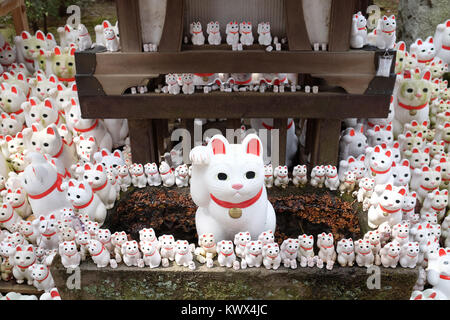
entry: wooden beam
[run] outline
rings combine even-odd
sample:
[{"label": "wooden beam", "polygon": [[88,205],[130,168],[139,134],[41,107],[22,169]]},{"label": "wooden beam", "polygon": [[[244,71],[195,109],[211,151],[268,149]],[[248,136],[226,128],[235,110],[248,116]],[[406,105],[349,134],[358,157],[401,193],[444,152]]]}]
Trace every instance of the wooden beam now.
[{"label": "wooden beam", "polygon": [[311,46],[307,31],[305,22],[304,18],[302,1],[298,0],[285,0],[286,25],[286,29],[288,41],[289,50],[294,51],[300,50],[311,51]]},{"label": "wooden beam", "polygon": [[350,46],[350,35],[352,20],[352,16],[354,12],[356,5],[356,0],[332,0],[330,19],[329,32],[329,51],[345,51],[349,50]]},{"label": "wooden beam", "polygon": [[352,117],[362,118],[373,117],[386,117],[388,111],[390,98],[392,91],[382,94],[374,95],[368,94],[364,95],[320,92],[316,94],[307,94],[303,92],[287,92],[283,93],[235,92],[231,93],[213,92],[208,94],[198,93],[190,95],[181,94],[177,95],[161,94],[156,93],[116,96],[84,96],[81,105],[83,117],[90,118],[100,118],[106,116],[110,118],[149,119],[194,118],[227,118],[231,119],[250,118],[273,118],[274,116],[282,118],[299,117],[307,118],[342,119]]},{"label": "wooden beam", "polygon": [[251,73],[255,72],[272,73],[284,72],[293,73],[334,74],[368,74],[375,75],[375,68],[374,61],[375,51],[353,50],[346,52],[330,52],[284,51],[266,52],[262,50],[237,51],[227,50],[206,51],[202,50],[191,50],[177,53],[117,53],[107,52],[97,54],[96,74],[113,75],[129,74],[142,75],[195,72],[200,73],[208,72],[241,73]]},{"label": "wooden beam", "polygon": [[17,8],[23,4],[23,0],[4,0],[0,5],[0,16],[4,16],[8,14],[12,11]]},{"label": "wooden beam", "polygon": [[141,24],[140,21],[139,4],[139,0],[116,0],[117,18],[118,16],[119,25],[120,43],[122,52],[143,52]]},{"label": "wooden beam", "polygon": [[183,35],[184,8],[184,0],[167,0],[166,9],[166,13],[165,17],[163,30],[161,38],[158,49],[159,52],[176,52],[180,51]]}]

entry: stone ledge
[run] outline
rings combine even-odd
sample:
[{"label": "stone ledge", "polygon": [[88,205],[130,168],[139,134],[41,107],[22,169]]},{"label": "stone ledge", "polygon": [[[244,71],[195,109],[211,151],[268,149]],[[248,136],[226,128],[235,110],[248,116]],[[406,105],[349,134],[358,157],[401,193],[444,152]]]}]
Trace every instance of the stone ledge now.
[{"label": "stone ledge", "polygon": [[358,267],[344,268],[336,266],[331,270],[312,268],[300,268],[293,270],[282,267],[276,271],[263,268],[254,268],[237,271],[217,266],[217,260],[214,267],[210,269],[203,265],[197,264],[197,269],[193,271],[174,265],[167,268],[159,268],[153,269],[147,268],[127,267],[121,263],[117,269],[105,268],[97,268],[90,259],[81,265],[80,272],[81,277],[79,290],[69,290],[66,285],[67,278],[71,276],[61,264],[60,257],[56,255],[51,271],[60,294],[63,299],[328,299],[332,300],[343,299],[383,299],[388,300],[409,299],[412,288],[417,280],[418,270],[398,268],[394,269],[380,267],[380,275],[381,289],[368,290],[366,283],[369,276],[367,269]]}]

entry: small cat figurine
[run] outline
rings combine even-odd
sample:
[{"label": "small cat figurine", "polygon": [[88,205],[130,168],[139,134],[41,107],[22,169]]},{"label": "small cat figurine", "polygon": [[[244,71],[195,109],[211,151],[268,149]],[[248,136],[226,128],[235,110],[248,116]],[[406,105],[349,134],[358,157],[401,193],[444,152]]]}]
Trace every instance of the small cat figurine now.
[{"label": "small cat figurine", "polygon": [[444,64],[450,64],[450,18],[443,23],[439,24],[436,28],[436,32],[434,36],[436,48],[436,56],[443,60]]},{"label": "small cat figurine", "polygon": [[246,21],[239,23],[240,43],[241,43],[246,46],[249,46],[253,44],[254,40],[252,30],[252,23],[250,22],[244,22]]},{"label": "small cat figurine", "polygon": [[206,31],[208,35],[208,43],[211,45],[217,45],[221,44],[220,25],[218,21],[212,22],[214,21],[212,21],[207,24],[207,31]]},{"label": "small cat figurine", "polygon": [[226,26],[226,35],[227,33],[226,40],[227,44],[231,46],[236,46],[239,42],[239,24],[235,21],[230,21]]},{"label": "small cat figurine", "polygon": [[192,22],[190,25],[190,34],[192,35],[191,40],[194,45],[204,45],[205,41],[205,37],[203,33],[202,26],[200,21],[196,21],[198,22]]},{"label": "small cat figurine", "polygon": [[352,20],[352,25],[350,43],[351,48],[358,49],[362,48],[363,46],[367,44],[367,21],[363,14],[361,12],[357,12],[359,13],[354,14]]},{"label": "small cat figurine", "polygon": [[103,24],[103,34],[105,42],[106,49],[111,52],[114,52],[119,51],[120,46],[118,36],[117,38],[116,33],[114,30],[109,24],[104,21]]},{"label": "small cat figurine", "polygon": [[376,29],[376,45],[378,49],[393,49],[395,45],[396,39],[396,23],[395,16],[391,15],[390,17],[384,16],[378,20],[378,25]]}]

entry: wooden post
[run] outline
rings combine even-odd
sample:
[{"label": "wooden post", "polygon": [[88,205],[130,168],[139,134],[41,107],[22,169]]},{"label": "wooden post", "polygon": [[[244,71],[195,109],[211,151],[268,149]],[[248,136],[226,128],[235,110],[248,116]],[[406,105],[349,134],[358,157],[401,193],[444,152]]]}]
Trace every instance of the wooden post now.
[{"label": "wooden post", "polygon": [[349,50],[350,44],[350,36],[352,20],[353,11],[355,10],[357,0],[332,0],[330,20],[329,31],[329,51],[345,51]]},{"label": "wooden post", "polygon": [[341,120],[337,119],[314,119],[311,128],[313,132],[307,133],[313,136],[311,156],[311,166],[320,165],[337,165],[339,146],[339,139],[341,127]]},{"label": "wooden post", "polygon": [[180,51],[183,34],[184,7],[184,0],[167,0],[166,8],[166,12],[163,30],[158,50],[160,52],[175,52]]},{"label": "wooden post", "polygon": [[311,50],[311,46],[309,38],[307,32],[306,25],[304,19],[303,8],[301,0],[285,0],[286,24],[286,29],[288,41],[289,50]]},{"label": "wooden post", "polygon": [[[287,133],[287,119],[285,118],[277,118],[275,119],[274,120],[274,128],[279,130],[279,165],[283,165],[286,164],[286,155]],[[273,158],[273,148],[274,146],[272,144],[272,155],[271,155]]]},{"label": "wooden post", "polygon": [[[120,43],[122,52],[142,52],[142,35],[138,0],[116,0],[117,15],[119,23]],[[158,145],[155,139],[154,125],[154,121],[146,119],[142,120],[134,120],[128,119],[129,131],[133,162],[137,163],[158,162]]]},{"label": "wooden post", "polygon": [[29,27],[26,13],[26,9],[25,5],[24,0],[15,0],[10,2],[16,2],[15,7],[11,12],[15,29],[16,35],[20,35],[22,31],[29,31]]}]

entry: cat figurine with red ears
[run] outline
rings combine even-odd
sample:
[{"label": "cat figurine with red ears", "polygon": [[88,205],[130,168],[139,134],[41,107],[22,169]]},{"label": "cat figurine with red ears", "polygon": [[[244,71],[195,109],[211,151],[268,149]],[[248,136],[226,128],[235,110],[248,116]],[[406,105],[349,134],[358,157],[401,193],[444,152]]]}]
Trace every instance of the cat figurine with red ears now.
[{"label": "cat figurine with red ears", "polygon": [[230,21],[226,26],[226,35],[227,33],[226,40],[227,44],[231,46],[237,46],[239,42],[239,24],[235,21]]},{"label": "cat figurine with red ears", "polygon": [[95,166],[88,163],[84,165],[84,171],[83,180],[87,182],[95,193],[105,205],[106,209],[110,209],[114,207],[115,202],[117,193],[115,189],[109,181],[107,177],[106,171],[104,167],[99,164]]},{"label": "cat figurine with red ears", "polygon": [[10,262],[13,266],[12,272],[15,279],[18,284],[22,284],[26,280],[28,285],[32,285],[33,280],[30,267],[36,263],[36,257],[34,249],[32,245],[20,245],[16,247],[16,251]]},{"label": "cat figurine with red ears", "polygon": [[426,40],[418,39],[410,46],[410,50],[411,54],[415,54],[417,57],[417,61],[420,68],[423,68],[431,64],[435,57],[437,51],[434,44],[434,40],[432,36],[429,36]]},{"label": "cat figurine with red ears", "polygon": [[394,118],[393,122],[394,132],[394,136],[396,137],[403,132],[403,126],[415,120],[419,123],[423,123],[425,121],[429,121],[429,102],[431,95],[431,73],[427,70],[420,79],[412,78],[411,73],[405,73],[402,80],[399,80],[398,85],[398,90],[394,102]]},{"label": "cat figurine with red ears", "polygon": [[348,128],[341,133],[339,148],[340,152],[339,157],[340,160],[346,160],[351,156],[357,158],[365,153],[366,148],[368,145],[367,137],[364,134],[364,128],[365,127],[361,126],[358,131],[353,128]]},{"label": "cat figurine with red ears", "polygon": [[427,163],[421,169],[417,168],[413,170],[412,178],[410,184],[410,188],[415,191],[416,191],[419,202],[423,203],[429,193],[433,192],[439,188],[441,180],[441,173],[440,175],[441,167],[437,166],[433,168],[429,168]]},{"label": "cat figurine with red ears", "polygon": [[378,185],[375,187],[375,191],[370,200],[370,207],[368,213],[368,224],[370,228],[374,229],[379,227],[384,222],[388,222],[390,226],[392,226],[400,222],[402,218],[402,213],[401,209],[403,204],[403,199],[406,193],[405,188],[392,186],[390,183],[385,185]]},{"label": "cat figurine with red ears", "polygon": [[252,45],[254,41],[252,30],[252,23],[250,22],[246,22],[244,21],[239,24],[240,41],[243,45],[248,46]]},{"label": "cat figurine with red ears", "polygon": [[428,193],[426,197],[424,198],[423,205],[420,211],[422,219],[426,214],[430,214],[435,213],[437,214],[440,221],[445,217],[446,210],[448,203],[448,190],[439,190],[437,189],[432,192]]},{"label": "cat figurine with red ears", "polygon": [[436,28],[436,32],[434,36],[436,49],[436,56],[443,60],[444,64],[450,64],[450,18],[443,23],[439,24]]},{"label": "cat figurine with red ears", "polygon": [[83,215],[88,214],[90,221],[95,221],[102,225],[106,217],[106,207],[100,199],[92,189],[87,182],[79,182],[71,178],[67,184],[62,186],[67,189],[67,198],[72,202],[73,206],[78,212],[78,213]]},{"label": "cat figurine with red ears", "polygon": [[[175,176],[172,170],[168,164],[167,162],[163,161],[160,164],[159,169],[159,173],[164,187],[172,187],[175,183]],[[192,184],[192,179],[191,182]]]},{"label": "cat figurine with red ears", "polygon": [[384,16],[378,20],[378,25],[376,29],[376,45],[378,49],[388,50],[394,48],[396,41],[396,23],[395,16],[391,15],[390,17]]},{"label": "cat figurine with red ears", "polygon": [[62,180],[63,178],[52,164],[48,162],[42,154],[33,152],[27,155],[27,158],[31,160],[30,164],[26,167],[24,171],[19,177],[21,185],[28,195],[28,199],[35,217],[38,217],[42,215],[47,216],[54,212],[55,214],[65,208],[72,208],[71,204],[67,198],[66,193],[61,187]]},{"label": "cat figurine with red ears", "polygon": [[369,170],[366,176],[373,178],[375,181],[375,185],[390,183],[393,183],[392,169],[392,165],[394,162],[391,158],[392,154],[391,149],[383,150],[381,146],[377,146],[372,149],[368,149],[366,154],[365,163]]},{"label": "cat figurine with red ears", "polygon": [[243,230],[248,230],[254,240],[262,232],[268,230],[275,231],[276,221],[274,209],[268,200],[264,180],[263,148],[261,140],[255,134],[248,134],[240,144],[231,144],[221,135],[216,135],[212,137],[207,146],[197,146],[189,153],[192,164],[191,194],[193,200],[199,207],[196,214],[197,234],[213,233],[218,241],[226,239],[233,239],[235,234]]},{"label": "cat figurine with red ears", "polygon": [[352,25],[350,43],[351,48],[359,49],[366,45],[367,43],[367,21],[363,14],[361,12],[357,12],[359,13],[353,15],[352,21]]}]

